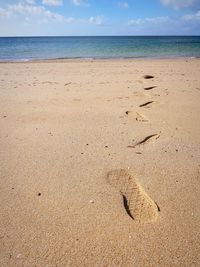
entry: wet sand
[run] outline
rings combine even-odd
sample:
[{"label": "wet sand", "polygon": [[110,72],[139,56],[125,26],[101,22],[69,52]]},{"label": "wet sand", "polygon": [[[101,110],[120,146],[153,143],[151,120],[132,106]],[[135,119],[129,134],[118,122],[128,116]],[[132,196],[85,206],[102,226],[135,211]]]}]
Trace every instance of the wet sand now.
[{"label": "wet sand", "polygon": [[[200,59],[174,59],[168,60],[56,61],[24,63],[0,63],[0,178],[0,266],[155,266],[200,266],[200,121]],[[144,75],[151,75],[154,77],[146,80]]]}]

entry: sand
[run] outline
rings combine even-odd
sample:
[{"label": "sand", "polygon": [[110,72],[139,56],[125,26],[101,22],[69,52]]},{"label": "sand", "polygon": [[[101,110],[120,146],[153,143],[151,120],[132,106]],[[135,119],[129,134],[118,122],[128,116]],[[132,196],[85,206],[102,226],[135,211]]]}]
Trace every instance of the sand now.
[{"label": "sand", "polygon": [[[124,266],[200,266],[200,104],[200,59],[169,59],[167,60],[113,60],[91,61],[60,61],[16,63],[0,63],[0,202],[0,266]],[[153,79],[145,79],[143,75],[153,75]]]}]

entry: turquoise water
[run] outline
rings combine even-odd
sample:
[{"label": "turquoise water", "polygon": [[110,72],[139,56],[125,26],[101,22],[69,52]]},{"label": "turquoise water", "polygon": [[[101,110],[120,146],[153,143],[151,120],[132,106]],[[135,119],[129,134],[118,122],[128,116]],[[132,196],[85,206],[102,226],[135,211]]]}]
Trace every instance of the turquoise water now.
[{"label": "turquoise water", "polygon": [[0,37],[0,61],[16,61],[44,59],[75,58],[149,58],[156,57],[160,58],[183,57],[200,57],[200,36],[177,36],[169,37],[171,36],[155,37],[142,37],[125,36],[121,37]]}]

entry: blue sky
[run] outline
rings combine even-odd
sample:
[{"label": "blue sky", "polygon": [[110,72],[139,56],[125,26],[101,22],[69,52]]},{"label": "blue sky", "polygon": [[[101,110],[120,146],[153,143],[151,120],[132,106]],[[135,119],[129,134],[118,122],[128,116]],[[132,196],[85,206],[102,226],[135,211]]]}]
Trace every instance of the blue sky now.
[{"label": "blue sky", "polygon": [[128,0],[124,1],[112,0],[0,0],[0,36],[27,36],[70,35],[200,35],[200,0]]}]

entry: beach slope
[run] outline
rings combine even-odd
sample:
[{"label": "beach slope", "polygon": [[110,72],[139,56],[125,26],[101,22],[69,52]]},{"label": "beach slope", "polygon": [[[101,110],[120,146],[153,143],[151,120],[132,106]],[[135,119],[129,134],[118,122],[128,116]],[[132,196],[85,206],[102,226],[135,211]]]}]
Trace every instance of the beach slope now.
[{"label": "beach slope", "polygon": [[0,266],[143,266],[200,266],[200,128],[200,59],[174,59],[172,60],[113,60],[91,61],[56,61],[17,63],[0,63],[0,202]]}]

